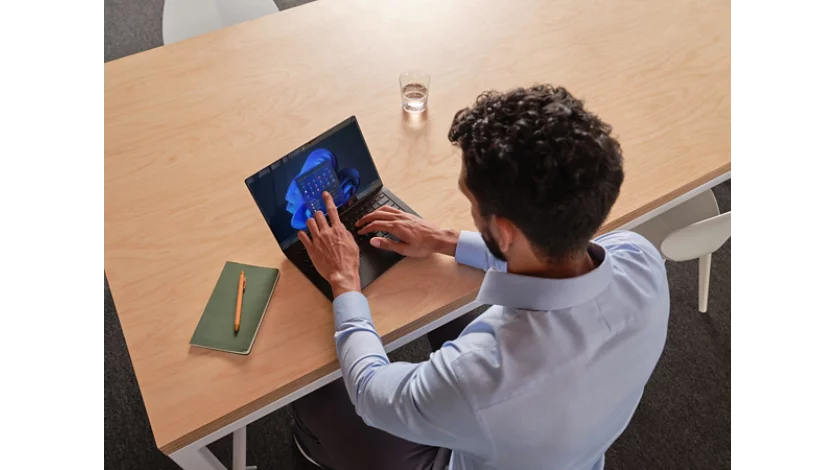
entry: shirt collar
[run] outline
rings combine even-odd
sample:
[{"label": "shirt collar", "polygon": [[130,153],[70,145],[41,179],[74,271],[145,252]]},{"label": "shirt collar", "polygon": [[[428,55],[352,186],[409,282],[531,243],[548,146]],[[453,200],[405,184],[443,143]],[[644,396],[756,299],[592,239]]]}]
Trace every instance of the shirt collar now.
[{"label": "shirt collar", "polygon": [[613,275],[612,261],[602,246],[591,243],[588,250],[595,260],[603,259],[600,265],[590,272],[578,277],[566,279],[553,279],[533,277],[502,272],[492,269],[487,272],[476,299],[484,304],[543,311],[565,309],[590,301],[601,293],[609,284]]}]

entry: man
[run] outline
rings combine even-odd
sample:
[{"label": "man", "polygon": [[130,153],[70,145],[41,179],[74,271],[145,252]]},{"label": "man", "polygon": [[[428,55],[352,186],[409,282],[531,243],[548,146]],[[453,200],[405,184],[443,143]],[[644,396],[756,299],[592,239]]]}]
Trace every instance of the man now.
[{"label": "man", "polygon": [[629,423],[665,343],[670,299],[663,260],[649,242],[632,232],[615,232],[592,239],[614,204],[624,177],[620,147],[607,125],[562,87],[538,86],[504,93],[483,93],[472,107],[456,113],[448,138],[463,151],[459,188],[469,200],[478,233],[440,229],[415,216],[384,207],[360,220],[361,232],[386,231],[398,236],[400,243],[376,237],[372,245],[416,258],[442,252],[469,266],[487,270],[477,300],[493,306],[475,318],[469,318],[446,338],[431,338],[436,351],[422,364],[390,363],[374,327],[368,303],[360,291],[358,247],[339,220],[331,197],[325,195],[330,221],[319,211],[307,224],[310,234],[298,233],[320,274],[333,285],[337,350],[344,378],[296,402],[294,434],[303,453],[321,467],[344,469],[602,469],[605,452]]}]

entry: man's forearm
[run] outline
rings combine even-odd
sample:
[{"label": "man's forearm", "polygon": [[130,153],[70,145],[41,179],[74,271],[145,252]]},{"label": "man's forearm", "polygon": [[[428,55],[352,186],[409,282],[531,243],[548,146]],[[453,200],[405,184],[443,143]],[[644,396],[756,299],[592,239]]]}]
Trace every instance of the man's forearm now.
[{"label": "man's forearm", "polygon": [[460,230],[448,229],[439,229],[433,238],[434,247],[433,250],[438,253],[454,257],[455,255],[457,245],[460,234]]},{"label": "man's forearm", "polygon": [[361,284],[360,277],[358,272],[350,272],[348,273],[338,273],[331,277],[330,282],[331,287],[334,299],[345,293],[354,291],[358,292],[361,291]]},{"label": "man's forearm", "polygon": [[333,305],[334,309],[335,339],[337,352],[344,378],[351,400],[355,403],[363,377],[367,378],[375,368],[390,363],[372,321],[367,299],[359,292],[349,292],[343,295],[336,296]]}]

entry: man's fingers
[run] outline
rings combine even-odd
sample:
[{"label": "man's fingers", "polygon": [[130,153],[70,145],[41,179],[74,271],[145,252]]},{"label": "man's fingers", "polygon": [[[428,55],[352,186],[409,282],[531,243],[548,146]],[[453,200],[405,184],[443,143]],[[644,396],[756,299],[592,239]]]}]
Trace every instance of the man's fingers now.
[{"label": "man's fingers", "polygon": [[303,245],[308,252],[311,250],[312,246],[312,242],[308,236],[304,231],[298,231],[298,236]]},{"label": "man's fingers", "polygon": [[394,220],[398,218],[397,213],[393,213],[389,211],[385,210],[388,206],[384,206],[362,217],[356,224],[357,227],[365,225],[373,221],[378,220]]},{"label": "man's fingers", "polygon": [[358,234],[363,235],[370,232],[379,231],[383,231],[392,233],[399,236],[396,232],[398,232],[398,227],[396,221],[386,220],[376,220],[369,223],[360,229],[358,230]]},{"label": "man's fingers", "polygon": [[370,240],[371,245],[377,248],[383,249],[397,253],[403,255],[405,255],[404,251],[407,245],[404,243],[399,242],[395,242],[386,238],[379,237],[375,237]]},{"label": "man's fingers", "polygon": [[326,230],[329,226],[324,215],[322,211],[315,211],[314,216],[316,222],[318,226],[319,231]]},{"label": "man's fingers", "polygon": [[325,203],[327,211],[327,215],[331,226],[337,226],[342,224],[339,218],[338,210],[332,197],[326,190],[322,194],[323,199]]},{"label": "man's fingers", "polygon": [[315,239],[319,236],[319,232],[318,225],[315,219],[313,218],[308,218],[306,222],[307,227],[310,232],[310,236],[314,239]]},{"label": "man's fingers", "polygon": [[383,205],[385,206],[381,206],[378,210],[383,212],[387,212],[395,214],[405,213],[404,212],[391,206]]}]

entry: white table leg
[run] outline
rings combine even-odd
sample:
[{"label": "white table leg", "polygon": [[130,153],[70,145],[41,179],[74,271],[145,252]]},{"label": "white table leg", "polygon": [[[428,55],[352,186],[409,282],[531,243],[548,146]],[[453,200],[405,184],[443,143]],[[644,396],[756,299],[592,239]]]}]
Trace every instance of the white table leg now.
[{"label": "white table leg", "polygon": [[256,466],[246,466],[246,428],[245,426],[233,432],[233,453],[232,470],[256,470]]},{"label": "white table leg", "polygon": [[225,466],[221,463],[207,447],[202,447],[196,448],[186,447],[171,454],[169,457],[181,467],[185,470],[227,470]]},{"label": "white table leg", "polygon": [[[185,470],[228,470],[214,455],[207,447],[197,447],[189,446],[172,453],[169,457],[181,467]],[[257,466],[246,466],[246,426],[238,429],[233,432],[233,451],[232,470],[256,470]]]}]

